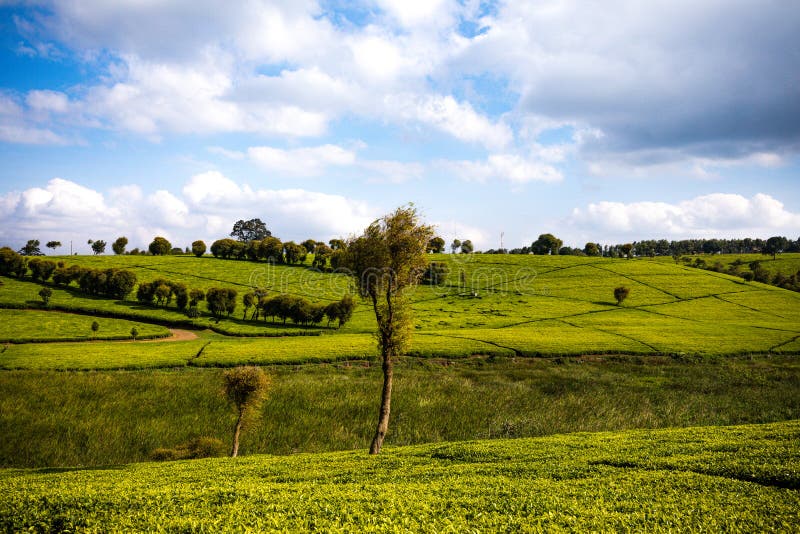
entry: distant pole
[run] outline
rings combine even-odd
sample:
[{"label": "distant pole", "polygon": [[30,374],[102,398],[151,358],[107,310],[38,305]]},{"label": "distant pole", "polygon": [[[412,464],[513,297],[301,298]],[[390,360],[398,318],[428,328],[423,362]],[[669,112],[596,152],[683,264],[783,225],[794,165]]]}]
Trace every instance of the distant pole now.
[{"label": "distant pole", "polygon": [[72,239],[70,242],[70,256],[72,256],[73,252]]},{"label": "distant pole", "polygon": [[501,232],[500,237],[500,246],[501,252],[504,248],[503,243],[504,232]]}]

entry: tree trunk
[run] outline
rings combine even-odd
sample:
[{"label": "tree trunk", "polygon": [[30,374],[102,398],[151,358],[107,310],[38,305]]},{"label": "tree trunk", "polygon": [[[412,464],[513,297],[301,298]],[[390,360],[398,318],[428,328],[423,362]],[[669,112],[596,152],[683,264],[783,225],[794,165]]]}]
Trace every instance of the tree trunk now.
[{"label": "tree trunk", "polygon": [[384,354],[383,359],[383,369],[384,379],[381,404],[376,432],[370,447],[370,454],[379,454],[386,434],[388,430],[392,387],[393,371],[393,362],[390,354]]},{"label": "tree trunk", "polygon": [[231,457],[238,457],[239,440],[242,423],[243,416],[243,412],[240,410],[234,429],[233,442],[231,452]]}]

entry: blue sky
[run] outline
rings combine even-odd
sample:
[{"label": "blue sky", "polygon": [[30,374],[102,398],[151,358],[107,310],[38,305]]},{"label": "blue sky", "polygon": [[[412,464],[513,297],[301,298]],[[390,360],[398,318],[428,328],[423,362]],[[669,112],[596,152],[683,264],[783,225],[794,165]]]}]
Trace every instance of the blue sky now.
[{"label": "blue sky", "polygon": [[0,2],[0,243],[17,247],[28,239],[73,241],[79,251],[88,252],[87,239],[111,240],[126,234],[132,246],[145,246],[157,234],[180,246],[226,236],[236,219],[259,217],[284,240],[327,239],[359,232],[370,220],[411,201],[446,239],[472,239],[480,249],[497,248],[501,231],[508,247],[524,246],[548,231],[574,246],[651,238],[800,236],[800,39],[800,11],[788,1],[612,1],[597,3],[573,1],[507,2],[384,0],[357,2],[303,0],[229,3],[208,1],[108,2],[103,0]]}]

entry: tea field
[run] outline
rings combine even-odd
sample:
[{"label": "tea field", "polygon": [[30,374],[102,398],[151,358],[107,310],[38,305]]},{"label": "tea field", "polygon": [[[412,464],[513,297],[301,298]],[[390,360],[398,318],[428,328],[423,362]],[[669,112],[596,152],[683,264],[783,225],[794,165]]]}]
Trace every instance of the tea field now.
[{"label": "tea field", "polygon": [[458,442],[386,449],[376,458],[359,451],[274,457],[264,456],[111,466],[99,469],[0,470],[0,530],[13,531],[285,532],[290,531],[360,532],[605,531],[797,531],[800,502],[800,424],[796,421],[761,425],[571,434],[529,439]]},{"label": "tea field", "polygon": [[[424,357],[458,358],[474,355],[563,356],[587,354],[676,355],[714,356],[759,353],[797,353],[800,333],[800,294],[724,274],[692,268],[664,260],[492,255],[435,255],[432,259],[448,264],[451,273],[442,286],[418,286],[411,296],[415,317],[415,334],[409,354]],[[131,351],[129,359],[112,344],[105,345],[114,358],[99,359],[74,345],[52,347],[51,353],[35,347],[11,344],[0,356],[0,368],[104,369],[157,367],[167,365],[231,366],[241,363],[278,364],[368,359],[374,352],[374,320],[368,304],[358,306],[351,321],[341,329],[324,326],[305,327],[250,319],[250,311],[245,319],[240,296],[255,287],[265,288],[269,295],[288,293],[319,303],[333,302],[352,289],[350,279],[342,274],[321,273],[306,266],[276,266],[262,263],[181,256],[152,257],[132,256],[67,257],[63,260],[90,267],[123,267],[135,271],[140,282],[162,277],[182,282],[191,288],[228,287],[239,289],[240,307],[230,316],[218,321],[207,315],[192,319],[173,307],[144,306],[133,300],[120,301],[88,296],[73,288],[54,288],[47,313],[36,297],[40,285],[26,279],[3,278],[0,295],[0,317],[7,317],[5,338],[31,340],[52,338],[60,311],[188,328],[211,329],[223,335],[208,335],[209,344],[198,357],[193,347],[173,347],[175,357],[167,361]],[[22,325],[12,319],[15,308],[52,314],[53,324],[43,321]],[[630,296],[619,306],[613,298],[613,289],[621,284],[630,288]],[[779,260],[790,263],[795,255],[785,254]],[[75,339],[64,326],[64,339]],[[254,337],[245,342],[239,336]],[[110,335],[111,327],[100,332]]]}]

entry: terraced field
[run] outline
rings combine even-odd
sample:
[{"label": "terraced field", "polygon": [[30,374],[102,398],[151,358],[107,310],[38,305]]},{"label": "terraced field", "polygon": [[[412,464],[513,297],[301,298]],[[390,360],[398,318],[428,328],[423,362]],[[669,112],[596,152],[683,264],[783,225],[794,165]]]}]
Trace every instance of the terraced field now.
[{"label": "terraced field", "polygon": [[629,531],[797,531],[800,502],[800,422],[761,425],[553,436],[548,438],[463,442],[386,449],[378,458],[357,452],[272,457],[259,456],[108,467],[95,470],[0,470],[0,528],[6,531],[152,531],[277,532],[318,530],[328,532]]}]

